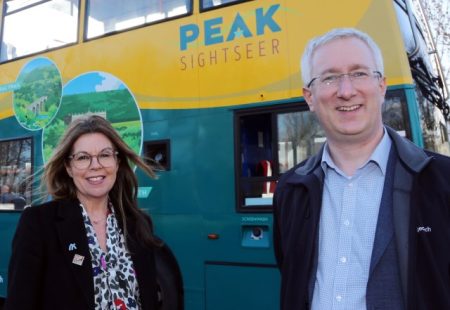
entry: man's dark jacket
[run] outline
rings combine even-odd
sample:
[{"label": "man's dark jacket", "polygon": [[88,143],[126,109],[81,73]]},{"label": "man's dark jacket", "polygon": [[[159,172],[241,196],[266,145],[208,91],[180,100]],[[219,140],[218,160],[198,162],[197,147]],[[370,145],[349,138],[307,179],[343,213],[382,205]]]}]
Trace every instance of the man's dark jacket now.
[{"label": "man's dark jacket", "polygon": [[[403,298],[407,309],[450,309],[450,158],[423,150],[397,134],[394,130],[387,128],[398,156],[395,167],[393,198],[393,221]],[[317,241],[319,220],[322,201],[323,173],[320,166],[323,149],[320,153],[310,158],[284,174],[279,181],[274,197],[274,239],[276,260],[281,272],[281,310],[309,309],[310,302],[317,263]]]},{"label": "man's dark jacket", "polygon": [[[87,237],[79,204],[77,201],[53,201],[40,206],[26,208],[21,217],[13,242],[13,251],[10,263],[8,278],[8,289],[5,310],[56,310],[95,309],[93,275],[91,258],[89,250]],[[130,238],[135,236],[133,228],[133,223],[129,223],[127,245],[131,255],[138,282],[142,309],[151,310],[156,308],[157,299],[156,290],[156,277],[154,251],[151,247],[142,246]],[[73,262],[75,254],[84,257],[81,266]]]}]

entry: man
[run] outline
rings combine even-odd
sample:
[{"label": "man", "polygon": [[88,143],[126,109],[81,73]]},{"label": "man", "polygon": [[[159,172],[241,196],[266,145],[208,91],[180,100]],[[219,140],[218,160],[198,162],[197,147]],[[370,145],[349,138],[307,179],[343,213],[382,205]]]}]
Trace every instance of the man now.
[{"label": "man", "polygon": [[0,191],[0,203],[10,203],[15,196],[14,195],[11,191],[11,186],[7,184],[5,184],[1,186]]},{"label": "man", "polygon": [[319,309],[450,309],[450,159],[421,149],[400,136],[393,130],[383,125],[381,108],[386,90],[382,56],[378,47],[368,35],[354,29],[336,29],[309,42],[302,59],[302,73],[304,98],[324,129],[327,141],[319,153],[285,173],[278,183],[274,198],[274,238],[276,259],[281,272],[281,310]]}]

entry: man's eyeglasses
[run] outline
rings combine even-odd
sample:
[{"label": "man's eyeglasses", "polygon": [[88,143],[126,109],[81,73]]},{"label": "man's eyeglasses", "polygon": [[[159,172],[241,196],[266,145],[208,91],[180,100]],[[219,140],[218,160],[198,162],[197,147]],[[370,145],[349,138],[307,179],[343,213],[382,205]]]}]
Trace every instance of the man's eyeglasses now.
[{"label": "man's eyeglasses", "polygon": [[341,74],[325,74],[314,78],[308,83],[307,88],[310,88],[312,84],[317,80],[321,86],[330,87],[335,87],[339,85],[344,77],[347,76],[350,80],[354,86],[362,85],[367,82],[371,78],[381,78],[382,76],[381,72],[377,71],[371,71],[373,72],[362,70],[354,71],[349,73]]},{"label": "man's eyeglasses", "polygon": [[96,157],[98,162],[102,167],[107,168],[116,165],[118,152],[111,149],[104,149],[100,153],[96,155],[92,155],[85,152],[79,152],[67,157],[72,160],[74,167],[78,169],[87,169],[92,163],[93,157]]}]

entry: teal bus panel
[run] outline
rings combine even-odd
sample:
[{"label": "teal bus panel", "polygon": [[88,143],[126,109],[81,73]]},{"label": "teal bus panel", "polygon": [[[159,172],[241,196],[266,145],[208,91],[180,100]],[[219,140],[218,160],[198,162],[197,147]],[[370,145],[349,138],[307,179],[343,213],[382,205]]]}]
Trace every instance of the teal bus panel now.
[{"label": "teal bus panel", "polygon": [[267,310],[275,310],[279,304],[278,292],[273,289],[279,287],[279,272],[275,267],[267,266],[205,264],[206,292],[206,309],[223,310],[246,310],[250,309]]}]

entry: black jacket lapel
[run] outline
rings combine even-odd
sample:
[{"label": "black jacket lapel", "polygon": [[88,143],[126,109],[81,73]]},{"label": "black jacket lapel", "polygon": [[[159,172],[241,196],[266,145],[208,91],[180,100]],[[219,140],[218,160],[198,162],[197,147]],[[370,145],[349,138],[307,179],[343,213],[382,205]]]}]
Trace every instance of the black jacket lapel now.
[{"label": "black jacket lapel", "polygon": [[58,210],[58,219],[56,225],[59,239],[67,264],[72,271],[77,286],[82,291],[88,305],[93,309],[95,308],[92,263],[85,229],[79,203],[76,201],[61,201]]}]

